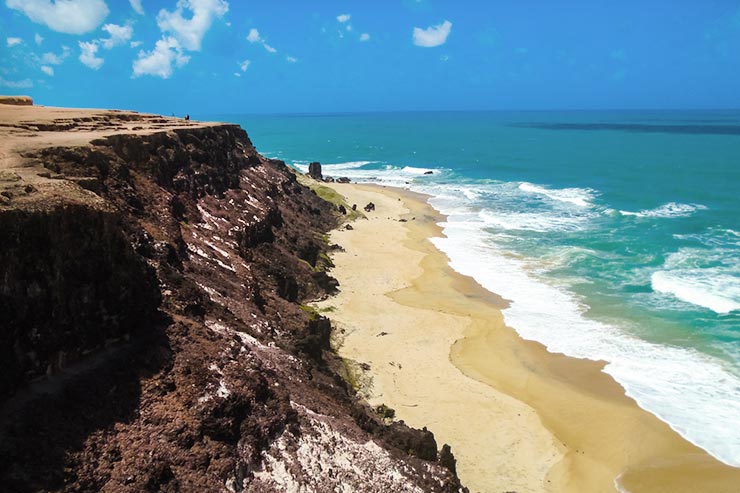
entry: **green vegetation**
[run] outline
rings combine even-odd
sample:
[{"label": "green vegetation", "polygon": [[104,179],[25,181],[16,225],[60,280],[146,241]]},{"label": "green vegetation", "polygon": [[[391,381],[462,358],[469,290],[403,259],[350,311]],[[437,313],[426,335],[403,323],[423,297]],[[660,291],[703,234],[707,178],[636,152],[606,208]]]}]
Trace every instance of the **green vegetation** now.
[{"label": "green vegetation", "polygon": [[300,309],[307,313],[309,316],[309,320],[316,320],[320,315],[318,311],[313,307],[308,305],[301,304],[300,306],[299,304]]},{"label": "green vegetation", "polygon": [[338,207],[343,205],[347,211],[345,218],[345,222],[349,222],[365,216],[359,211],[352,209],[350,204],[348,204],[343,196],[332,188],[321,183],[303,174],[296,172],[296,176],[299,183],[310,188],[318,197]]},{"label": "green vegetation", "polygon": [[395,410],[389,407],[384,404],[380,404],[382,405],[377,406],[376,411],[382,418],[388,420],[392,420],[395,416]]}]

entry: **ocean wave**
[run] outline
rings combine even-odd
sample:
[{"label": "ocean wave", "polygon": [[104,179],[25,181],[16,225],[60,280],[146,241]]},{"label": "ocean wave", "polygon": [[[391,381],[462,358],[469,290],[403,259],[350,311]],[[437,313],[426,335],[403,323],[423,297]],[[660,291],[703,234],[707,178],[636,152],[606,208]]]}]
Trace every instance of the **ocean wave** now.
[{"label": "ocean wave", "polygon": [[[423,175],[434,174],[436,169],[430,168],[421,168],[419,167],[403,166],[402,171],[409,174],[417,175]],[[440,170],[436,170],[438,172]]]},{"label": "ocean wave", "polygon": [[543,213],[509,212],[495,213],[489,210],[483,210],[479,211],[479,217],[486,226],[509,230],[532,231],[538,232],[557,231],[573,231],[583,229],[583,218],[559,216],[554,214]]},{"label": "ocean wave", "polygon": [[704,210],[708,208],[700,204],[685,204],[673,202],[670,202],[653,209],[638,211],[640,212],[635,212],[620,210],[619,213],[624,216],[645,217],[661,218],[686,217],[691,215],[698,210]]},{"label": "ocean wave", "polygon": [[674,296],[682,301],[709,309],[719,314],[726,314],[740,309],[740,261],[737,257],[737,249],[715,247],[711,249],[701,248],[681,248],[667,257],[663,266],[651,275],[651,283],[654,291]]},{"label": "ocean wave", "polygon": [[518,187],[522,191],[545,196],[552,200],[571,204],[582,207],[586,207],[590,206],[594,195],[594,191],[590,189],[578,188],[550,189],[527,182],[521,182]]},{"label": "ocean wave", "polygon": [[727,464],[740,467],[740,429],[728,429],[725,424],[740,416],[740,376],[726,369],[723,362],[694,350],[651,343],[629,335],[615,326],[585,317],[587,307],[574,295],[561,287],[549,284],[535,276],[537,265],[504,253],[491,244],[484,230],[458,222],[451,215],[443,226],[446,238],[434,238],[434,244],[449,256],[452,268],[465,275],[471,276],[488,289],[511,301],[510,306],[504,310],[505,321],[524,338],[541,342],[551,351],[575,357],[608,362],[604,370],[624,386],[626,393],[645,409],[658,416],[680,434]]}]

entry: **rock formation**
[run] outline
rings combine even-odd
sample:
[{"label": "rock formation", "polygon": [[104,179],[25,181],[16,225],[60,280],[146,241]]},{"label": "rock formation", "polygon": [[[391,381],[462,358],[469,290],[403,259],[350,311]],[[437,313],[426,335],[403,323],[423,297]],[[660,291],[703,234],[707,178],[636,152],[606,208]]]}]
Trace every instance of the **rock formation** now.
[{"label": "rock formation", "polygon": [[0,106],[0,366],[0,485],[3,492],[182,492],[353,491],[461,492],[448,446],[439,453],[432,433],[395,422],[388,424],[355,397],[352,389],[337,375],[343,363],[329,348],[331,321],[302,305],[334,291],[323,234],[337,225],[336,209],[302,186],[284,163],[259,156],[244,130],[235,125],[198,123],[134,113]]},{"label": "rock formation", "polygon": [[311,162],[309,165],[308,175],[312,178],[320,181],[323,179],[322,172],[321,164],[318,162]]},{"label": "rock formation", "polygon": [[13,105],[19,105],[24,106],[33,105],[33,99],[28,96],[0,96],[0,104]]}]

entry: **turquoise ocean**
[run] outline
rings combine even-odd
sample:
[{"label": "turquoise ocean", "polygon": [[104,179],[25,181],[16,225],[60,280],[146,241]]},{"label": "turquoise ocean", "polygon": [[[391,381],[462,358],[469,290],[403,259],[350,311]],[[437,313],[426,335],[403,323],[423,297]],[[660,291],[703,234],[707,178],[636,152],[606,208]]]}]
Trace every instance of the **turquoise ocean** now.
[{"label": "turquoise ocean", "polygon": [[552,352],[608,362],[605,368],[641,406],[664,420],[676,431],[727,464],[740,466],[740,111],[575,111],[571,112],[445,112],[312,115],[209,115],[204,118],[241,123],[260,152],[306,172],[309,161],[321,161],[325,175],[402,187],[430,195],[429,204],[447,216],[443,237],[433,241],[449,257],[453,268],[510,301],[504,312],[507,323],[525,338],[541,342]]}]

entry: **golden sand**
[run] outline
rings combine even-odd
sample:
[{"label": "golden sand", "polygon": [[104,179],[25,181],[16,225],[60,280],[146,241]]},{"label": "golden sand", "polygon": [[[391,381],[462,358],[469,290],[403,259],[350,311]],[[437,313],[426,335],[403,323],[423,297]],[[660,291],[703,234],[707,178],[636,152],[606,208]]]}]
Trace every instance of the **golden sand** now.
[{"label": "golden sand", "polygon": [[420,196],[400,189],[366,185],[331,184],[333,188],[359,207],[372,201],[377,208],[352,224],[353,229],[333,231],[331,239],[346,249],[334,256],[334,276],[340,281],[340,294],[319,304],[319,308],[334,308],[330,315],[338,329],[339,353],[343,358],[368,365],[368,401],[373,405],[384,404],[396,410],[396,417],[415,427],[431,428],[439,444],[449,443],[458,461],[458,474],[472,492],[613,492],[618,487],[629,492],[689,492],[736,493],[740,491],[740,470],[723,464],[679,436],[670,427],[636,405],[612,378],[601,371],[604,364],[550,353],[540,344],[522,339],[504,324],[501,310],[507,302],[449,268],[447,257],[433,246],[429,238],[443,235],[437,223],[443,219]]}]

